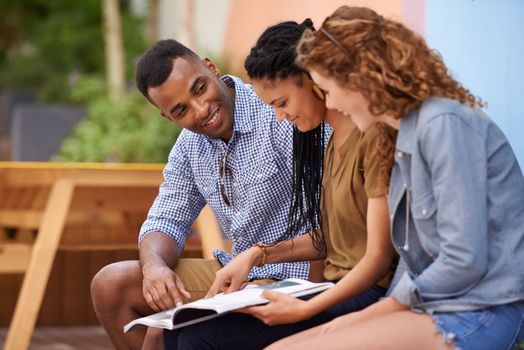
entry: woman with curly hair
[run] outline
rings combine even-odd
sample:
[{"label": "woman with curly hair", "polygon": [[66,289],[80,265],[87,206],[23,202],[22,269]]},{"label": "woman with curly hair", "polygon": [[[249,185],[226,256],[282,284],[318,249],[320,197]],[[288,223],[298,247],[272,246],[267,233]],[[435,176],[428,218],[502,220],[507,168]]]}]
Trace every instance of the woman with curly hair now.
[{"label": "woman with curly hair", "polygon": [[452,78],[438,54],[429,48],[421,37],[398,22],[382,18],[370,9],[342,6],[326,19],[318,32],[306,31],[297,48],[297,63],[311,73],[312,78],[327,94],[327,107],[345,112],[363,132],[380,121],[398,129],[395,151],[395,164],[392,171],[388,198],[393,242],[405,265],[405,270],[389,296],[362,311],[340,317],[331,322],[277,342],[269,349],[453,349],[509,349],[523,340],[524,315],[524,177],[508,141],[500,130],[481,110],[482,102]]},{"label": "woman with curly hair", "polygon": [[[240,254],[224,268],[218,271],[209,295],[222,290],[230,291],[239,289],[249,278],[250,271],[257,266],[281,262],[317,260],[322,263],[322,279],[337,282],[334,287],[305,300],[265,290],[263,296],[272,301],[268,304],[243,310],[251,315],[232,313],[216,319],[186,327],[178,331],[166,333],[166,345],[181,349],[259,349],[285,337],[327,322],[338,316],[362,309],[383,297],[390,282],[397,256],[389,238],[389,222],[386,194],[392,160],[376,152],[381,146],[377,128],[372,128],[364,133],[358,130],[351,119],[336,111],[326,109],[324,93],[315,85],[306,71],[295,64],[296,45],[305,29],[313,29],[312,21],[308,19],[301,24],[289,21],[277,24],[266,29],[246,59],[245,68],[259,97],[274,108],[278,120],[294,124],[293,147],[294,189],[288,229],[288,239],[272,245],[256,245]],[[327,122],[333,129],[326,148],[325,162],[322,161],[329,128],[323,126]],[[395,132],[389,127],[388,137],[393,141]]]}]

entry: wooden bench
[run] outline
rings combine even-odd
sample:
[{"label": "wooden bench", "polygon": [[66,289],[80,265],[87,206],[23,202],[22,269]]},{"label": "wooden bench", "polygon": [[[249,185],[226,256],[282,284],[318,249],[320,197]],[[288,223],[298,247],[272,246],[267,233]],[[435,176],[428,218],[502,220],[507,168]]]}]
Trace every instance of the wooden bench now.
[{"label": "wooden bench", "polygon": [[[0,230],[0,273],[25,273],[5,345],[6,350],[28,349],[56,253],[58,249],[85,250],[132,248],[136,250],[138,229],[158,191],[158,186],[163,181],[162,172],[163,165],[157,164],[28,163],[0,162]],[[212,249],[224,249],[225,245],[218,225],[210,209],[206,206],[194,225],[200,239],[189,240],[186,250],[195,249],[196,244],[205,258],[212,258]],[[68,227],[88,227],[98,228],[93,230],[67,230]],[[107,229],[116,227],[118,233],[108,236]]]}]

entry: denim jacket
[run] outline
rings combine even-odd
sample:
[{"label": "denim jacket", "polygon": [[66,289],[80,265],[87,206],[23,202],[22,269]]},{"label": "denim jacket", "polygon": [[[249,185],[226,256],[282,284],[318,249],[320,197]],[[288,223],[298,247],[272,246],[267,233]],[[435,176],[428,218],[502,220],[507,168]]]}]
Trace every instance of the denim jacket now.
[{"label": "denim jacket", "polygon": [[443,98],[429,98],[421,107],[402,119],[395,150],[395,164],[392,170],[389,198],[393,242],[407,268],[391,293],[392,297],[414,309],[429,311],[460,311],[477,309],[524,300],[524,177],[509,143],[499,128],[480,110]]}]

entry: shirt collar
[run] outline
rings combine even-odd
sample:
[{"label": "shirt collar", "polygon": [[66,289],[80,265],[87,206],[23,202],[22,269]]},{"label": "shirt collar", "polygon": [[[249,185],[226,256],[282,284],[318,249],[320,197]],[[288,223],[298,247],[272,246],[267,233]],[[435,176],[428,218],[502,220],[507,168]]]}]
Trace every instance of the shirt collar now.
[{"label": "shirt collar", "polygon": [[233,132],[246,133],[252,131],[253,127],[253,123],[250,122],[250,118],[246,115],[246,111],[249,115],[253,115],[251,106],[254,92],[239,78],[229,75],[223,75],[221,78],[228,87],[235,89],[235,102],[233,120]]}]

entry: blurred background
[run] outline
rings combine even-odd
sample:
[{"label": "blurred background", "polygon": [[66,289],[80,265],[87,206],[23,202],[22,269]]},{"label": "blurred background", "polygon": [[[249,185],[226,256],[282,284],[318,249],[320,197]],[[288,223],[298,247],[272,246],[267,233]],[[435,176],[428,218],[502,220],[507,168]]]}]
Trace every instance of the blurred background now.
[{"label": "blurred background", "polygon": [[67,1],[22,0],[18,1],[0,0],[0,159],[25,161],[34,160],[122,162],[163,162],[179,130],[156,116],[157,112],[139,95],[133,85],[133,71],[137,57],[158,39],[176,38],[199,53],[216,61],[224,72],[244,77],[243,60],[259,34],[269,25],[286,20],[300,21],[310,16],[317,26],[337,7],[344,4],[370,6],[385,15],[402,21],[424,36],[432,47],[439,51],[457,79],[488,103],[486,110],[508,136],[521,164],[524,160],[524,107],[522,102],[524,87],[524,0],[378,0],[358,1],[324,0],[114,0],[114,6],[103,6],[103,0]]},{"label": "blurred background", "polygon": [[[88,0],[0,0],[0,161],[106,162],[115,163],[164,163],[180,130],[159,116],[134,87],[133,74],[137,58],[158,39],[174,38],[217,63],[223,72],[246,78],[242,61],[266,26],[287,20],[303,21],[308,16],[317,26],[340,5],[368,6],[386,16],[403,22],[426,38],[430,46],[440,52],[454,76],[476,95],[487,102],[486,111],[506,134],[522,166],[524,160],[524,1],[519,0],[281,0]],[[58,254],[37,324],[41,326],[90,325],[97,324],[89,299],[89,281],[98,268],[111,261],[136,257],[136,251],[91,253],[85,257],[71,251]],[[0,327],[8,326],[22,279],[20,275],[0,276]]]}]

